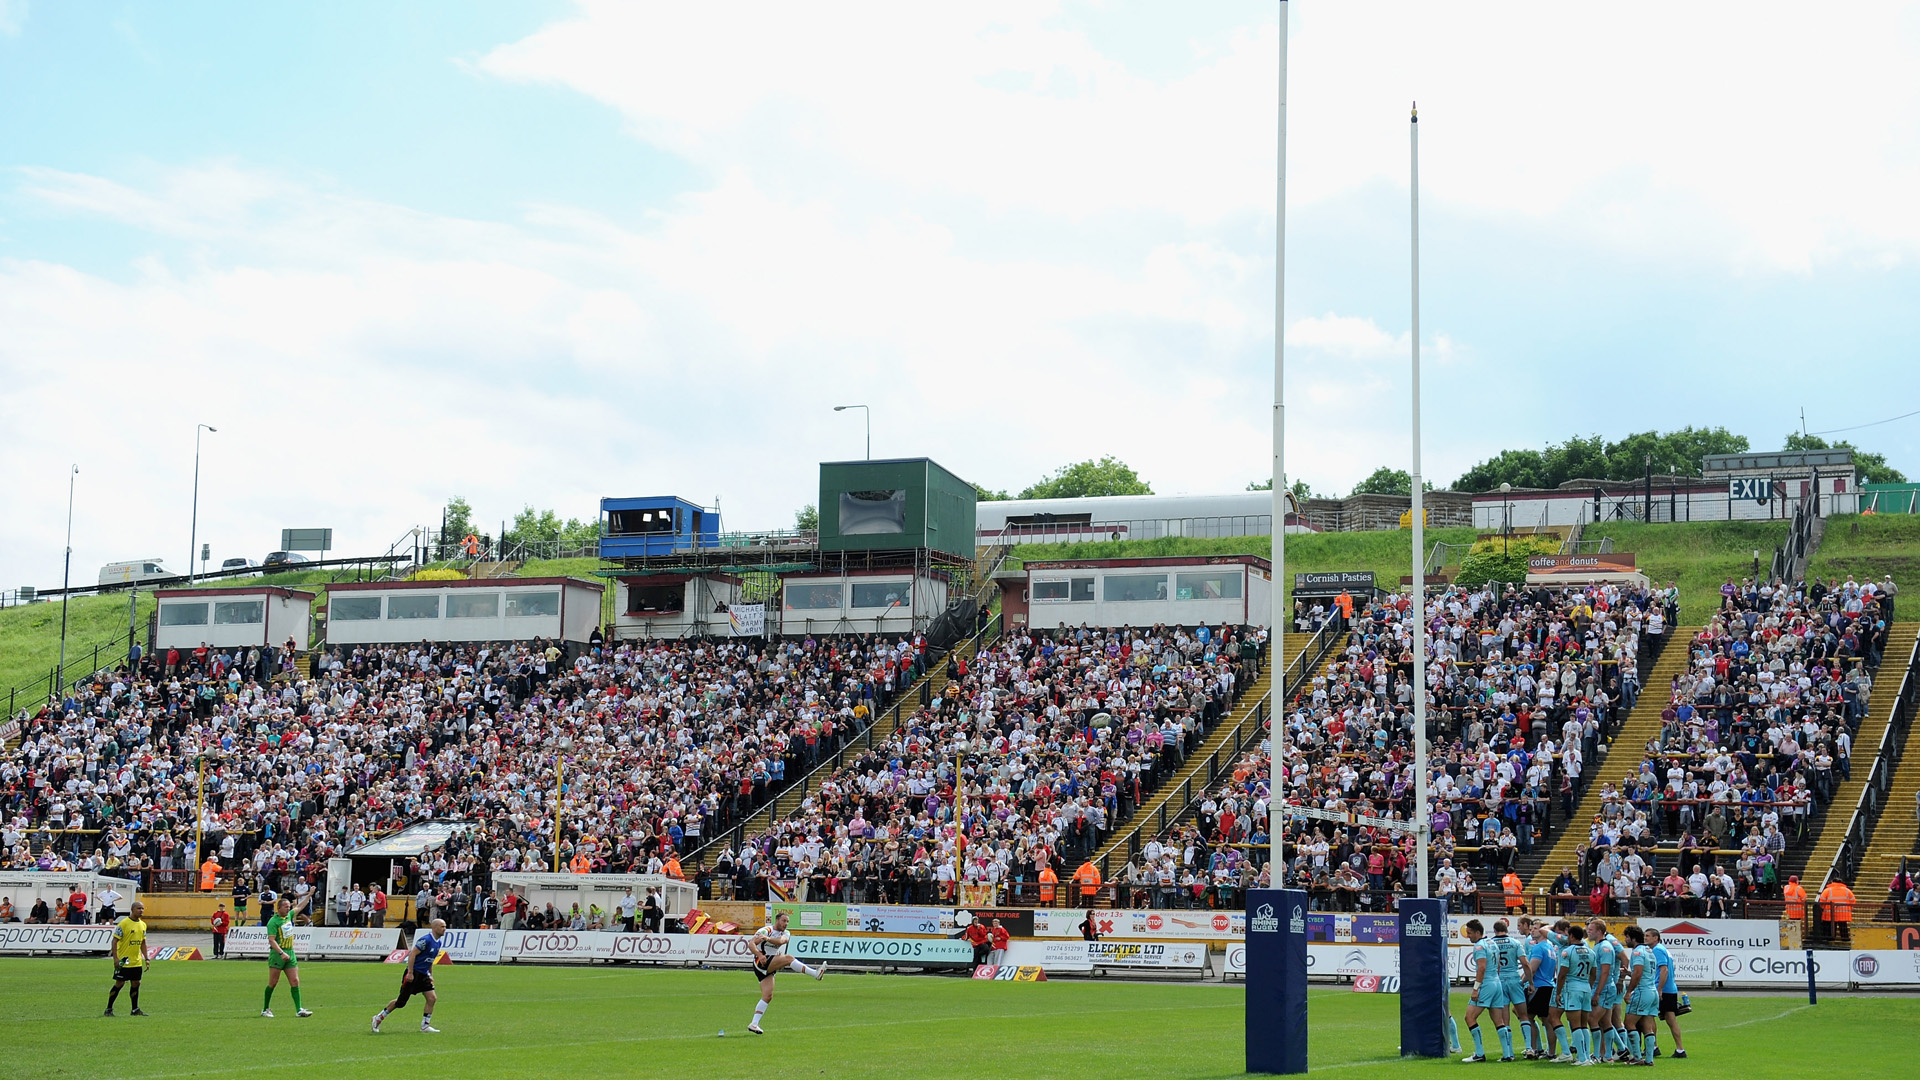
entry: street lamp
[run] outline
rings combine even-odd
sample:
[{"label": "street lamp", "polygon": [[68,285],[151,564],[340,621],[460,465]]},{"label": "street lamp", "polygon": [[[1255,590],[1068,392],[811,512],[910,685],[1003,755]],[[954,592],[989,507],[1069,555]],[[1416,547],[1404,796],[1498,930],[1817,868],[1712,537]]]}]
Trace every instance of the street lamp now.
[{"label": "street lamp", "polygon": [[1508,536],[1510,532],[1510,501],[1508,497],[1511,490],[1511,484],[1503,481],[1500,485],[1500,490],[1503,496],[1503,559],[1508,553]]},{"label": "street lamp", "polygon": [[197,497],[201,439],[201,431],[217,432],[216,428],[203,423],[196,426],[196,445],[193,486],[192,521],[190,528],[190,545],[188,565],[190,585],[196,580],[194,561],[197,550]]},{"label": "street lamp", "polygon": [[75,463],[71,468],[70,477],[69,506],[66,535],[65,562],[63,570],[61,635],[59,653],[59,666],[51,693],[57,698],[64,686],[64,668],[68,623],[71,553],[71,530],[73,514],[75,484],[77,479],[78,467]]},{"label": "street lamp", "polygon": [[862,409],[865,417],[866,445],[866,459],[871,461],[871,437],[870,410],[869,406],[862,404],[842,405],[834,406],[834,411],[839,412],[851,409]]}]

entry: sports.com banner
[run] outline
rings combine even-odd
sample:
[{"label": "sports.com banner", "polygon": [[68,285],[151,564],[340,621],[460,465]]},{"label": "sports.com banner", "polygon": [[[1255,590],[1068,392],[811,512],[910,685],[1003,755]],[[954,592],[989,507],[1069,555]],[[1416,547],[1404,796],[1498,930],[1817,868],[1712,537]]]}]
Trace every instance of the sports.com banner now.
[{"label": "sports.com banner", "polygon": [[110,926],[53,924],[46,925],[0,924],[0,953],[62,952],[79,953],[105,953],[110,946],[114,929]]},{"label": "sports.com banner", "polygon": [[[300,958],[314,956],[383,958],[400,945],[401,935],[397,928],[293,927],[294,955]],[[266,928],[259,926],[236,926],[228,932],[226,947],[228,954],[239,956],[265,956],[270,953]]]},{"label": "sports.com banner", "polygon": [[[1095,909],[1094,916],[1096,929],[1101,937],[1177,940],[1229,940],[1243,938],[1245,933],[1245,912],[1209,911]],[[1081,937],[1079,925],[1085,917],[1084,909],[1041,909],[1034,912],[1033,933],[1036,937]]]}]

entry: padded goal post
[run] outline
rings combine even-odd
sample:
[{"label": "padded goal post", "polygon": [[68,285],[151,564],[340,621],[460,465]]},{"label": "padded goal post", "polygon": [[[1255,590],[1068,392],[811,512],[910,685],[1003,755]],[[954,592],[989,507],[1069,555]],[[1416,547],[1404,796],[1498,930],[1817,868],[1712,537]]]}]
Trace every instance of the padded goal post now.
[{"label": "padded goal post", "polygon": [[1251,1073],[1294,1074],[1307,1072],[1307,929],[1308,893],[1299,889],[1250,889],[1247,895],[1245,1030],[1246,1070]]}]

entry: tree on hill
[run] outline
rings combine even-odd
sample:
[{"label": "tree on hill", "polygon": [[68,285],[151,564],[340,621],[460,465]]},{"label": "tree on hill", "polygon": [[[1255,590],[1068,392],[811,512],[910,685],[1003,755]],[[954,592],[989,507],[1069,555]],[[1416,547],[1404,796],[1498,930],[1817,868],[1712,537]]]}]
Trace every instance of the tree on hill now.
[{"label": "tree on hill", "polygon": [[443,510],[443,542],[451,543],[475,532],[472,520],[472,507],[463,497],[456,496],[449,499]]},{"label": "tree on hill", "polygon": [[[1289,485],[1289,489],[1296,500],[1303,500],[1316,497],[1314,492],[1309,483],[1303,480],[1297,479]],[[1250,491],[1272,491],[1273,484],[1271,478],[1266,481],[1248,483],[1245,490]]]},{"label": "tree on hill", "polygon": [[[1412,491],[1412,481],[1409,471],[1392,469],[1382,466],[1356,486],[1352,491],[1353,495],[1368,494],[1401,495],[1410,496]],[[1423,491],[1433,491],[1433,484],[1429,481],[1423,483]]]},{"label": "tree on hill", "polygon": [[1124,495],[1147,495],[1153,493],[1149,484],[1142,480],[1134,470],[1109,454],[1096,461],[1089,460],[1062,466],[1050,476],[1024,489],[1019,495],[1019,499],[1050,499]]},{"label": "tree on hill", "polygon": [[1657,473],[1699,477],[1705,455],[1748,452],[1748,440],[1721,427],[1697,428],[1689,426],[1673,432],[1640,432],[1609,443],[1597,435],[1571,437],[1562,443],[1549,443],[1542,449],[1509,449],[1472,467],[1453,484],[1455,491],[1482,492],[1496,490],[1503,481],[1517,487],[1551,489],[1578,478],[1623,481],[1641,478],[1650,466]]},{"label": "tree on hill", "polygon": [[1862,451],[1847,440],[1829,442],[1820,437],[1792,433],[1786,437],[1784,449],[1788,451],[1834,449],[1852,450],[1860,483],[1904,483],[1907,479],[1903,473],[1889,466],[1884,454]]},{"label": "tree on hill", "polygon": [[598,522],[570,518],[562,521],[553,510],[537,511],[528,504],[514,518],[508,529],[506,539],[508,543],[564,543],[568,545],[583,546],[598,539]]}]

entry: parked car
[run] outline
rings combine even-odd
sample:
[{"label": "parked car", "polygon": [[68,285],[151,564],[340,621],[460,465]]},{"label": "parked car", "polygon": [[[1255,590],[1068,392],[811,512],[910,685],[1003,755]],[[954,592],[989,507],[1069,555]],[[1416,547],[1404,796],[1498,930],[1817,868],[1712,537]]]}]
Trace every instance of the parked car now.
[{"label": "parked car", "polygon": [[295,552],[283,551],[268,553],[262,565],[267,568],[296,566],[313,562],[308,558]]},{"label": "parked car", "polygon": [[164,567],[159,557],[108,563],[99,572],[98,585],[113,585],[176,578],[182,576]]},{"label": "parked car", "polygon": [[220,566],[220,570],[233,576],[244,576],[234,572],[256,568],[257,564],[245,557],[235,557],[224,560]]}]

